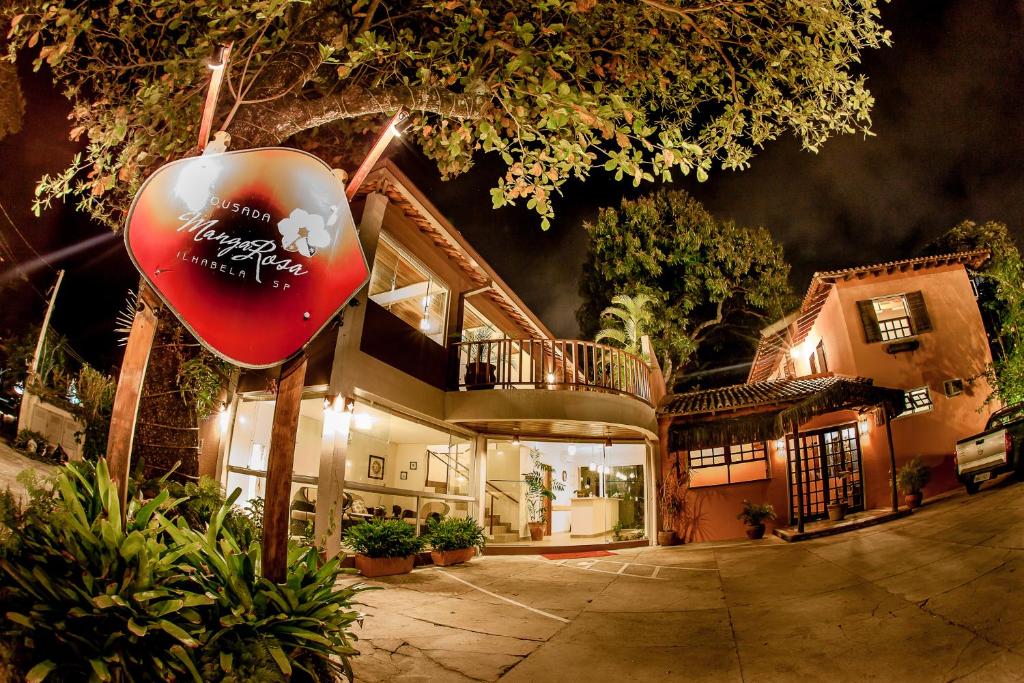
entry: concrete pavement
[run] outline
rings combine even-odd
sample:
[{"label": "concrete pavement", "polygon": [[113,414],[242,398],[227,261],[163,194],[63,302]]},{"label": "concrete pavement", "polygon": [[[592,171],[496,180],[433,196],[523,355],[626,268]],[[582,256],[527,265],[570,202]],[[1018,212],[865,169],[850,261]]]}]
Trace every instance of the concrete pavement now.
[{"label": "concrete pavement", "polygon": [[24,500],[28,497],[23,485],[17,481],[18,474],[25,470],[31,470],[41,477],[45,477],[56,470],[56,467],[33,460],[22,455],[0,440],[0,490],[10,489],[16,498]]},{"label": "concrete pavement", "polygon": [[789,545],[773,539],[619,551],[615,557],[556,562],[530,557],[486,557],[457,568],[416,570],[413,574],[370,582],[385,589],[362,594],[369,615],[359,632],[361,656],[354,662],[358,680],[371,681],[697,681],[1024,681],[1024,484],[1001,482],[974,497],[958,494],[932,504],[905,519],[835,537]]}]

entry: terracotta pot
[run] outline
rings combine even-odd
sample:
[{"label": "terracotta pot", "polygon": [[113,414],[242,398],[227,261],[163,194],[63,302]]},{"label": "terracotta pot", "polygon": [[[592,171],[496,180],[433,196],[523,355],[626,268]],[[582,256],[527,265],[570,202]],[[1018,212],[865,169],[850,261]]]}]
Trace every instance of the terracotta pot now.
[{"label": "terracotta pot", "polygon": [[672,546],[676,545],[677,541],[675,532],[670,530],[671,531],[661,531],[657,532],[657,541],[659,546]]},{"label": "terracotta pot", "polygon": [[472,559],[476,553],[476,547],[458,549],[443,551],[432,550],[430,553],[434,566],[447,566],[466,562]]},{"label": "terracotta pot", "polygon": [[905,503],[909,509],[913,509],[918,507],[921,505],[922,497],[922,492],[915,492],[913,493],[906,493],[904,499]]},{"label": "terracotta pot", "polygon": [[410,573],[414,567],[415,555],[405,557],[391,558],[372,558],[361,554],[357,554],[354,561],[356,567],[362,575],[369,578]]},{"label": "terracotta pot", "polygon": [[542,522],[530,522],[528,524],[530,535],[532,541],[540,541],[544,539],[545,524]]},{"label": "terracotta pot", "polygon": [[757,525],[746,525],[746,534],[749,539],[754,540],[763,538],[765,531],[765,526],[762,522]]},{"label": "terracotta pot", "polygon": [[827,506],[829,521],[842,521],[845,516],[845,504],[841,503],[834,503]]}]

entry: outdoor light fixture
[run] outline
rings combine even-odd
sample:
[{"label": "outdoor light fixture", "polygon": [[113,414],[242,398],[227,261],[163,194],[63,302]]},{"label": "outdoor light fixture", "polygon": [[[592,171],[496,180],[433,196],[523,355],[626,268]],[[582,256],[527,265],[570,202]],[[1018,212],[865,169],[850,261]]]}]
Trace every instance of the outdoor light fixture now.
[{"label": "outdoor light fixture", "polygon": [[230,423],[230,414],[226,404],[222,403],[218,411],[218,418],[220,429],[222,433],[226,431]]},{"label": "outdoor light fixture", "polygon": [[356,429],[365,431],[373,427],[374,420],[373,416],[367,413],[358,413],[354,415],[354,425]]},{"label": "outdoor light fixture", "polygon": [[862,435],[866,435],[870,429],[870,425],[868,420],[862,417],[859,421],[859,433]]},{"label": "outdoor light fixture", "polygon": [[555,380],[555,374],[552,372],[548,372],[546,375],[546,382],[549,384],[553,384]]},{"label": "outdoor light fixture", "polygon": [[429,331],[431,327],[430,322],[428,317],[423,317],[420,322],[419,327],[422,331]]},{"label": "outdoor light fixture", "polygon": [[785,447],[785,440],[781,438],[775,441],[775,447],[777,451],[784,451]]},{"label": "outdoor light fixture", "polygon": [[610,436],[606,438],[604,445],[607,449],[613,446],[613,443],[611,438]]},{"label": "outdoor light fixture", "polygon": [[510,444],[514,447],[518,447],[521,445],[520,438],[518,434],[515,434],[512,439]]}]

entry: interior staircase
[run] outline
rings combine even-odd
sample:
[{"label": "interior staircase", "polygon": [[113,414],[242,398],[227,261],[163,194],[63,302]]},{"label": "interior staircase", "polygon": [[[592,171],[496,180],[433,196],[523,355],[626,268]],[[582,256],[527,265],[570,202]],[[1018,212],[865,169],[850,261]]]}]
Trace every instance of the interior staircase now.
[{"label": "interior staircase", "polygon": [[520,534],[518,529],[512,529],[512,522],[502,522],[500,515],[492,515],[490,509],[485,509],[485,531],[490,532],[493,527],[493,534],[492,543],[508,543],[520,541]]}]

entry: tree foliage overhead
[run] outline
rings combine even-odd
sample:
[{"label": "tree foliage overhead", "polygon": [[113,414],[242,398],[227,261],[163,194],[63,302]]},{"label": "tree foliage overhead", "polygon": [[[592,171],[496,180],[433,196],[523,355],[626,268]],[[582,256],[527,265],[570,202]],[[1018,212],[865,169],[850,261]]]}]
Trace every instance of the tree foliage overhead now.
[{"label": "tree foliage overhead", "polygon": [[576,314],[585,335],[596,331],[600,314],[612,295],[622,292],[634,292],[652,298],[651,335],[670,386],[701,346],[709,344],[728,330],[749,333],[783,314],[795,301],[788,281],[789,271],[782,248],[764,228],[746,228],[715,218],[696,200],[681,190],[663,190],[640,199],[623,199],[619,207],[600,209],[596,222],[583,224],[589,238],[587,259],[579,289],[584,301]]},{"label": "tree foliage overhead", "polygon": [[88,148],[65,172],[43,180],[39,204],[74,193],[87,211],[114,226],[142,179],[162,161],[187,154],[193,146],[207,78],[206,62],[215,44],[233,43],[233,54],[217,125],[233,134],[233,148],[281,144],[298,136],[330,160],[332,143],[346,141],[348,130],[367,130],[367,121],[404,107],[411,111],[409,135],[448,177],[467,171],[481,152],[499,154],[507,166],[491,194],[495,206],[523,200],[549,224],[553,196],[570,177],[583,178],[598,168],[635,183],[694,171],[701,181],[714,169],[745,169],[757,148],[789,131],[813,152],[831,135],[868,130],[873,99],[855,68],[865,50],[890,44],[890,35],[879,24],[878,0],[445,0],[410,2],[300,0],[119,0],[69,3],[33,0],[7,3],[10,54],[31,50],[38,68],[45,62],[73,104],[73,138],[86,137]]}]

